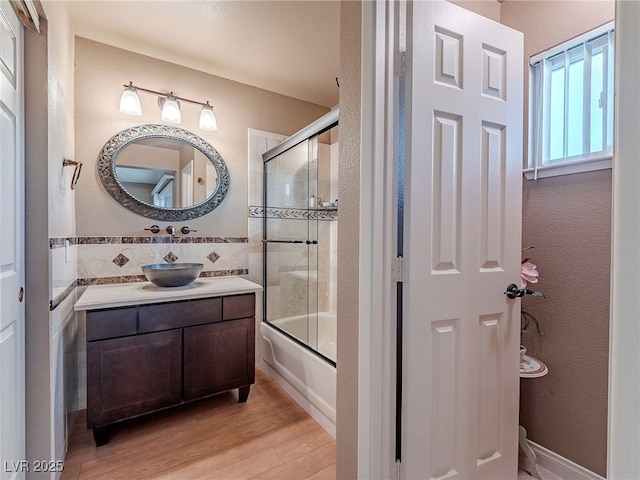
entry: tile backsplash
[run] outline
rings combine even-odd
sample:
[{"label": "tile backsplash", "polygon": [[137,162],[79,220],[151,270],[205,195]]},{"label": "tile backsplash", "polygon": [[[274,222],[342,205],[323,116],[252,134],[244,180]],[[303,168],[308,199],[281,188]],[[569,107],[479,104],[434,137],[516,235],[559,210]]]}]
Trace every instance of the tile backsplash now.
[{"label": "tile backsplash", "polygon": [[75,286],[146,281],[141,269],[142,265],[157,263],[196,262],[204,265],[201,276],[206,277],[234,275],[247,275],[249,263],[249,237],[181,237],[161,236],[121,237],[106,237],[49,238],[50,257],[55,264],[57,259],[64,255],[65,242],[72,247],[74,264],[78,267],[75,278],[66,278],[51,291],[50,306],[52,310],[68,296]]}]

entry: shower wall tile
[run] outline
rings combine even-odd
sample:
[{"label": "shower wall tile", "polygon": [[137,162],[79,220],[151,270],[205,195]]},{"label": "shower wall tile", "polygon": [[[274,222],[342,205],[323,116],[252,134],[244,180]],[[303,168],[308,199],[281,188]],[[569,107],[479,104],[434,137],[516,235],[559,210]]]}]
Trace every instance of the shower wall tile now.
[{"label": "shower wall tile", "polygon": [[330,227],[330,259],[331,257],[330,270],[329,303],[329,312],[337,312],[337,265],[338,251],[337,253],[338,228],[337,223],[333,222]]},{"label": "shower wall tile", "polygon": [[252,281],[261,285],[263,284],[263,269],[262,252],[258,253],[248,253],[249,268],[249,272],[246,278],[251,281]]},{"label": "shower wall tile", "polygon": [[248,218],[249,242],[249,252],[262,254],[263,248],[263,241],[262,243],[263,235],[263,223],[262,218]]},{"label": "shower wall tile", "polygon": [[249,132],[249,205],[263,205],[263,200],[262,196],[263,188],[263,161],[262,154],[280,144],[287,136],[251,129]]},{"label": "shower wall tile", "polygon": [[335,142],[337,143],[332,144],[330,150],[330,195],[331,201],[338,199],[338,170],[339,148],[339,143]]}]

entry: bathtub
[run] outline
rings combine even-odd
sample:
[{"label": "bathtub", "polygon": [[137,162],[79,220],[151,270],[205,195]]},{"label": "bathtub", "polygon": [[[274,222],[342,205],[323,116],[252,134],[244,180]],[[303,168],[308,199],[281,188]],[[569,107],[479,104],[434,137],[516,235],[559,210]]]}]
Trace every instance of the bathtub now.
[{"label": "bathtub", "polygon": [[[336,410],[336,368],[315,353],[297,343],[266,322],[261,322],[260,327],[260,338],[261,366],[298,404],[330,434],[335,438]],[[335,360],[335,347],[336,319],[335,314],[321,312],[319,316],[318,333],[318,349],[326,356]],[[291,317],[285,319],[277,320],[273,323],[288,324],[287,329],[296,329],[296,322],[306,322],[306,317]]]}]

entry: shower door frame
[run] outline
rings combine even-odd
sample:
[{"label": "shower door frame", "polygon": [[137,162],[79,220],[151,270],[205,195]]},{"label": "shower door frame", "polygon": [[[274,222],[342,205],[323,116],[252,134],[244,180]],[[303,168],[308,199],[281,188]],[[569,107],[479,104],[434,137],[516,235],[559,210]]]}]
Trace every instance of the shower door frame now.
[{"label": "shower door frame", "polygon": [[[267,248],[269,243],[274,241],[267,238],[267,222],[268,216],[267,193],[267,174],[266,163],[304,142],[313,139],[337,126],[339,122],[339,109],[335,108],[282,142],[282,143],[262,154],[264,167],[263,172],[263,218],[262,227],[263,237],[262,241],[263,253],[263,322],[268,323],[270,327],[274,328],[296,343],[313,353],[334,367],[337,363],[320,352],[317,345],[317,318],[318,312],[316,307],[316,349],[309,345],[277,325],[267,320],[267,303],[269,294],[267,280],[267,261],[268,255]],[[317,239],[318,229],[316,224],[314,241],[308,238],[307,245],[316,247],[316,257],[317,255]],[[307,318],[311,313],[308,306]],[[316,290],[319,279],[316,279]],[[318,180],[316,171],[316,185]],[[309,337],[309,332],[307,332],[307,340]],[[308,217],[307,222],[312,221]]]}]

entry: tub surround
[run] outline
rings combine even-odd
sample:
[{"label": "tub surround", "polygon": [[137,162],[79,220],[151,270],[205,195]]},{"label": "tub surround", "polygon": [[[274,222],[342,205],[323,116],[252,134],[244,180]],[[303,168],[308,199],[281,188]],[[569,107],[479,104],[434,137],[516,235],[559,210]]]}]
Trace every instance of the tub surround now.
[{"label": "tub surround", "polygon": [[[262,368],[308,413],[332,436],[336,436],[336,378],[335,331],[336,327],[335,302],[336,256],[338,208],[334,202],[337,198],[337,175],[332,175],[338,164],[338,144],[328,145],[314,138],[305,143],[279,146],[267,153],[260,148],[264,143],[255,141],[249,160],[257,165],[249,171],[262,173],[261,179],[267,183],[267,198],[263,198],[262,182],[252,181],[249,202],[249,222],[260,222],[259,229],[250,230],[250,234],[263,233],[262,239],[250,238],[256,244],[264,238],[276,240],[303,239],[314,240],[314,248],[292,248],[285,244],[270,242],[267,249],[260,248],[265,256],[260,258],[264,272],[265,306],[269,321],[260,323],[258,342]],[[273,153],[291,146],[281,158]],[[337,111],[320,119],[338,118]],[[332,206],[318,205],[321,197]],[[262,231],[261,226],[267,226],[266,235]]]},{"label": "tub surround", "polygon": [[261,367],[315,420],[333,437],[336,438],[336,368],[306,348],[292,341],[279,331],[263,322],[259,326],[260,336],[260,349],[262,360]]},{"label": "tub surround", "polygon": [[260,285],[239,277],[232,276],[228,277],[208,278],[200,278],[190,285],[183,287],[158,287],[148,282],[143,282],[131,284],[97,285],[87,287],[74,306],[76,311],[112,308],[135,305],[142,303],[158,303],[190,299],[205,298],[214,296],[235,295],[258,292],[263,289]]}]

